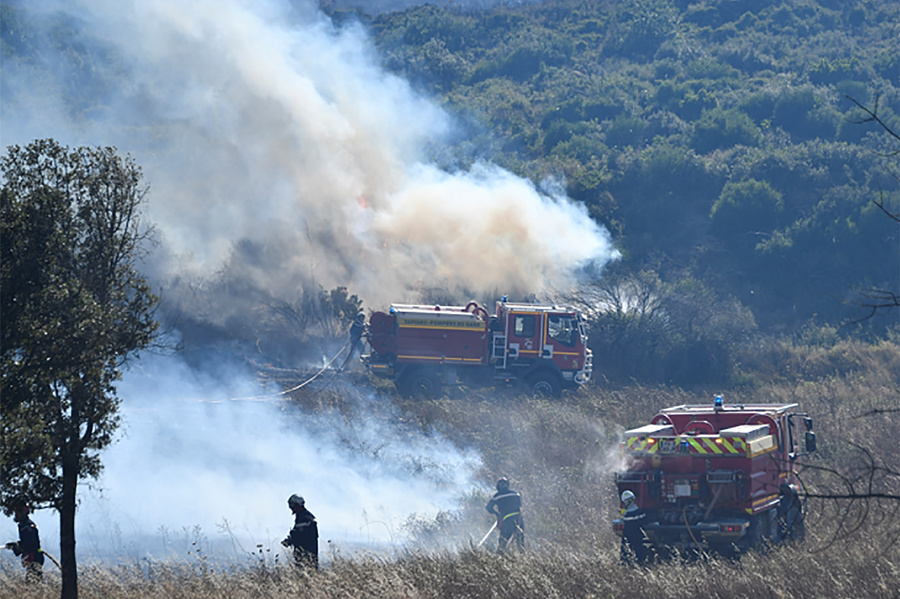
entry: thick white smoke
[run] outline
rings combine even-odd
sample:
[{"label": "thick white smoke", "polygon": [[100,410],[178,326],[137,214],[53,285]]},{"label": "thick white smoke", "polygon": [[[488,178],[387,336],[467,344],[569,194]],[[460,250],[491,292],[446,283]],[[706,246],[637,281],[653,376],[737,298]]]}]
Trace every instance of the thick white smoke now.
[{"label": "thick white smoke", "polygon": [[75,85],[64,71],[48,84],[46,76],[23,79],[24,73],[4,73],[3,143],[25,143],[37,137],[52,136],[68,145],[107,144],[135,156],[152,188],[147,214],[162,236],[162,247],[155,253],[160,277],[209,277],[224,267],[236,243],[247,240],[266,249],[266,260],[247,269],[253,283],[276,297],[290,296],[310,277],[327,288],[343,284],[375,307],[391,301],[416,301],[414,290],[431,286],[480,294],[498,290],[534,293],[567,287],[579,266],[604,263],[616,255],[606,232],[567,198],[546,196],[527,181],[488,164],[448,173],[430,165],[425,150],[452,129],[452,120],[439,106],[413,92],[406,82],[383,71],[361,26],[334,27],[311,3],[243,0],[153,1],[83,0],[64,4],[85,43],[93,43],[116,58],[109,65],[96,65],[108,84],[75,121],[59,118],[72,110],[51,93]]},{"label": "thick white smoke", "polygon": [[[582,206],[538,190],[532,183],[487,163],[450,172],[432,165],[427,152],[453,130],[452,118],[435,103],[415,93],[407,82],[384,71],[362,26],[335,27],[309,0],[49,0],[13,4],[28,33],[27,59],[3,61],[0,142],[4,146],[50,137],[68,146],[111,145],[135,157],[151,187],[145,212],[162,242],[148,264],[150,278],[172,292],[172,280],[203,281],[233,269],[246,287],[292,302],[304,285],[345,286],[376,309],[392,301],[417,301],[416,290],[432,287],[477,294],[500,290],[525,294],[567,287],[583,265],[601,265],[616,256],[606,231],[590,220]],[[105,453],[102,492],[83,489],[78,538],[80,552],[103,554],[112,538],[122,537],[121,548],[142,556],[150,539],[169,538],[197,525],[211,539],[225,521],[245,543],[274,545],[291,521],[284,499],[293,492],[304,493],[321,522],[323,543],[389,542],[406,516],[446,508],[472,485],[473,458],[438,439],[416,437],[399,428],[369,431],[361,425],[295,417],[270,403],[196,401],[260,394],[254,383],[191,372],[180,360],[144,361],[120,386],[126,435]],[[55,523],[42,512],[37,517],[49,549],[54,547]],[[253,260],[239,259],[234,248],[245,243],[259,250]],[[385,447],[372,456],[360,449],[380,443]],[[413,473],[402,467],[411,461],[419,464]],[[7,520],[0,531],[15,535]]]},{"label": "thick white smoke", "polygon": [[[80,487],[76,535],[79,559],[113,561],[204,555],[245,559],[261,545],[273,557],[294,521],[285,502],[293,492],[303,495],[319,522],[320,550],[325,561],[334,550],[347,555],[359,549],[378,551],[402,548],[407,541],[404,524],[410,516],[433,517],[440,510],[456,510],[461,497],[472,489],[480,460],[475,453],[459,449],[436,434],[424,435],[391,419],[389,402],[363,397],[350,418],[303,413],[250,382],[251,377],[232,363],[201,372],[169,358],[147,355],[128,375],[120,388],[124,424],[120,440],[103,453],[104,471],[99,480]],[[39,512],[35,515],[46,550],[58,557],[59,528],[54,514]],[[16,539],[15,524],[4,518],[0,528],[3,542]]]}]

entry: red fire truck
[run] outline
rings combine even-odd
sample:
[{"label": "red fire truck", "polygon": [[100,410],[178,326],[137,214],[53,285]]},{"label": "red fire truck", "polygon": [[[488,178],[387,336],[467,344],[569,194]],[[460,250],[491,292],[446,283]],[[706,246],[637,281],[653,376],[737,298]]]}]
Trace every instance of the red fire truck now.
[{"label": "red fire truck", "polygon": [[365,337],[372,352],[362,356],[363,361],[373,373],[391,378],[400,392],[409,395],[436,396],[443,385],[463,383],[473,385],[492,385],[498,383],[521,383],[531,393],[558,396],[563,388],[574,388],[589,381],[592,371],[592,353],[588,348],[584,321],[580,312],[573,307],[510,303],[504,300],[497,301],[495,313],[491,315],[474,300],[465,306],[417,305],[392,304],[388,312],[374,312],[369,319]]},{"label": "red fire truck", "polygon": [[[646,513],[642,527],[646,538],[659,555],[670,555],[674,550],[699,551],[711,550],[727,554],[745,551],[764,542],[772,543],[803,538],[805,504],[803,500],[799,458],[817,450],[810,416],[796,412],[797,404],[724,404],[718,395],[712,404],[679,406],[663,409],[646,425],[626,431],[623,447],[627,470],[615,475],[619,497],[627,489],[634,493],[637,505]],[[613,529],[621,536],[624,526],[623,517],[613,520]],[[804,438],[804,454],[800,448],[800,436]]]}]

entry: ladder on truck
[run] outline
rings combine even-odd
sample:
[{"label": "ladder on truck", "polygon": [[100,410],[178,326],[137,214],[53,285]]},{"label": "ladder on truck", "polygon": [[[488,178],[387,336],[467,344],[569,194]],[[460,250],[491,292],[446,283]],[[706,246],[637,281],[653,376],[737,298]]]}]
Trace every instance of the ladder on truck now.
[{"label": "ladder on truck", "polygon": [[492,353],[491,358],[497,370],[505,369],[507,360],[506,342],[507,338],[506,335],[495,334],[493,338]]}]

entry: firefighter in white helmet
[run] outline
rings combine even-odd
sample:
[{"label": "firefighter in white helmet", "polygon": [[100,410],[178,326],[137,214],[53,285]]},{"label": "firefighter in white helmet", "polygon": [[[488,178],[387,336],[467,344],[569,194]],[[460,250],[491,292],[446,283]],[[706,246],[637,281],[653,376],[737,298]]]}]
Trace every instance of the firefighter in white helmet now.
[{"label": "firefighter in white helmet", "polygon": [[504,553],[510,541],[514,536],[516,546],[520,551],[524,551],[524,522],[521,511],[521,497],[518,492],[510,489],[508,478],[502,477],[497,480],[496,487],[497,491],[486,506],[487,511],[496,516],[499,532],[498,553]]},{"label": "firefighter in white helmet", "polygon": [[623,563],[629,564],[633,561],[639,564],[644,564],[648,558],[648,551],[645,541],[645,534],[643,528],[646,518],[645,512],[637,505],[634,493],[626,489],[621,495],[621,499],[624,509],[623,519],[624,523],[621,545],[621,558]]},{"label": "firefighter in white helmet", "polygon": [[316,517],[305,507],[305,501],[303,497],[293,493],[288,499],[288,505],[295,517],[294,525],[287,536],[282,542],[283,547],[293,547],[293,557],[297,566],[306,566],[310,565],[318,570],[318,533]]}]

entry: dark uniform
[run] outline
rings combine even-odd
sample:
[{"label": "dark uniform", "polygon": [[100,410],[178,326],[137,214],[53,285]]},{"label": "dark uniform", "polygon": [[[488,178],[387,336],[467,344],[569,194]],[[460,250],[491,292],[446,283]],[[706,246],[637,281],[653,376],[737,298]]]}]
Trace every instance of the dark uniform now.
[{"label": "dark uniform", "polygon": [[500,533],[497,552],[501,553],[505,552],[512,537],[515,536],[515,543],[519,550],[524,550],[524,522],[521,512],[521,497],[519,493],[509,488],[509,483],[504,477],[497,482],[497,492],[486,506],[486,510],[497,517],[497,522]]},{"label": "dark uniform", "polygon": [[624,524],[621,545],[621,558],[623,563],[630,564],[633,560],[640,564],[644,564],[648,558],[648,554],[643,527],[646,521],[646,514],[635,502],[633,495],[629,500],[625,500],[626,508],[623,518]]},{"label": "dark uniform", "polygon": [[350,348],[349,352],[344,362],[341,367],[341,371],[352,358],[356,350],[365,331],[365,314],[360,311],[351,326],[349,332],[350,338],[349,342]]},{"label": "dark uniform", "polygon": [[282,546],[292,547],[295,564],[299,566],[312,565],[318,570],[318,536],[317,522],[314,515],[306,509],[304,499],[297,495],[293,495],[288,499],[288,504],[295,516],[294,526],[289,532],[288,536],[282,541]]},{"label": "dark uniform", "polygon": [[794,486],[787,483],[781,483],[779,490],[780,494],[779,503],[777,508],[778,524],[778,533],[781,539],[799,540],[803,540],[805,533],[805,527],[803,519],[803,506],[797,490]]},{"label": "dark uniform", "polygon": [[28,508],[18,508],[15,513],[15,520],[18,524],[19,541],[6,543],[6,548],[11,549],[16,556],[21,556],[22,565],[26,570],[26,581],[33,582],[42,580],[42,567],[45,559],[40,544],[39,534],[36,524],[28,517]]}]

